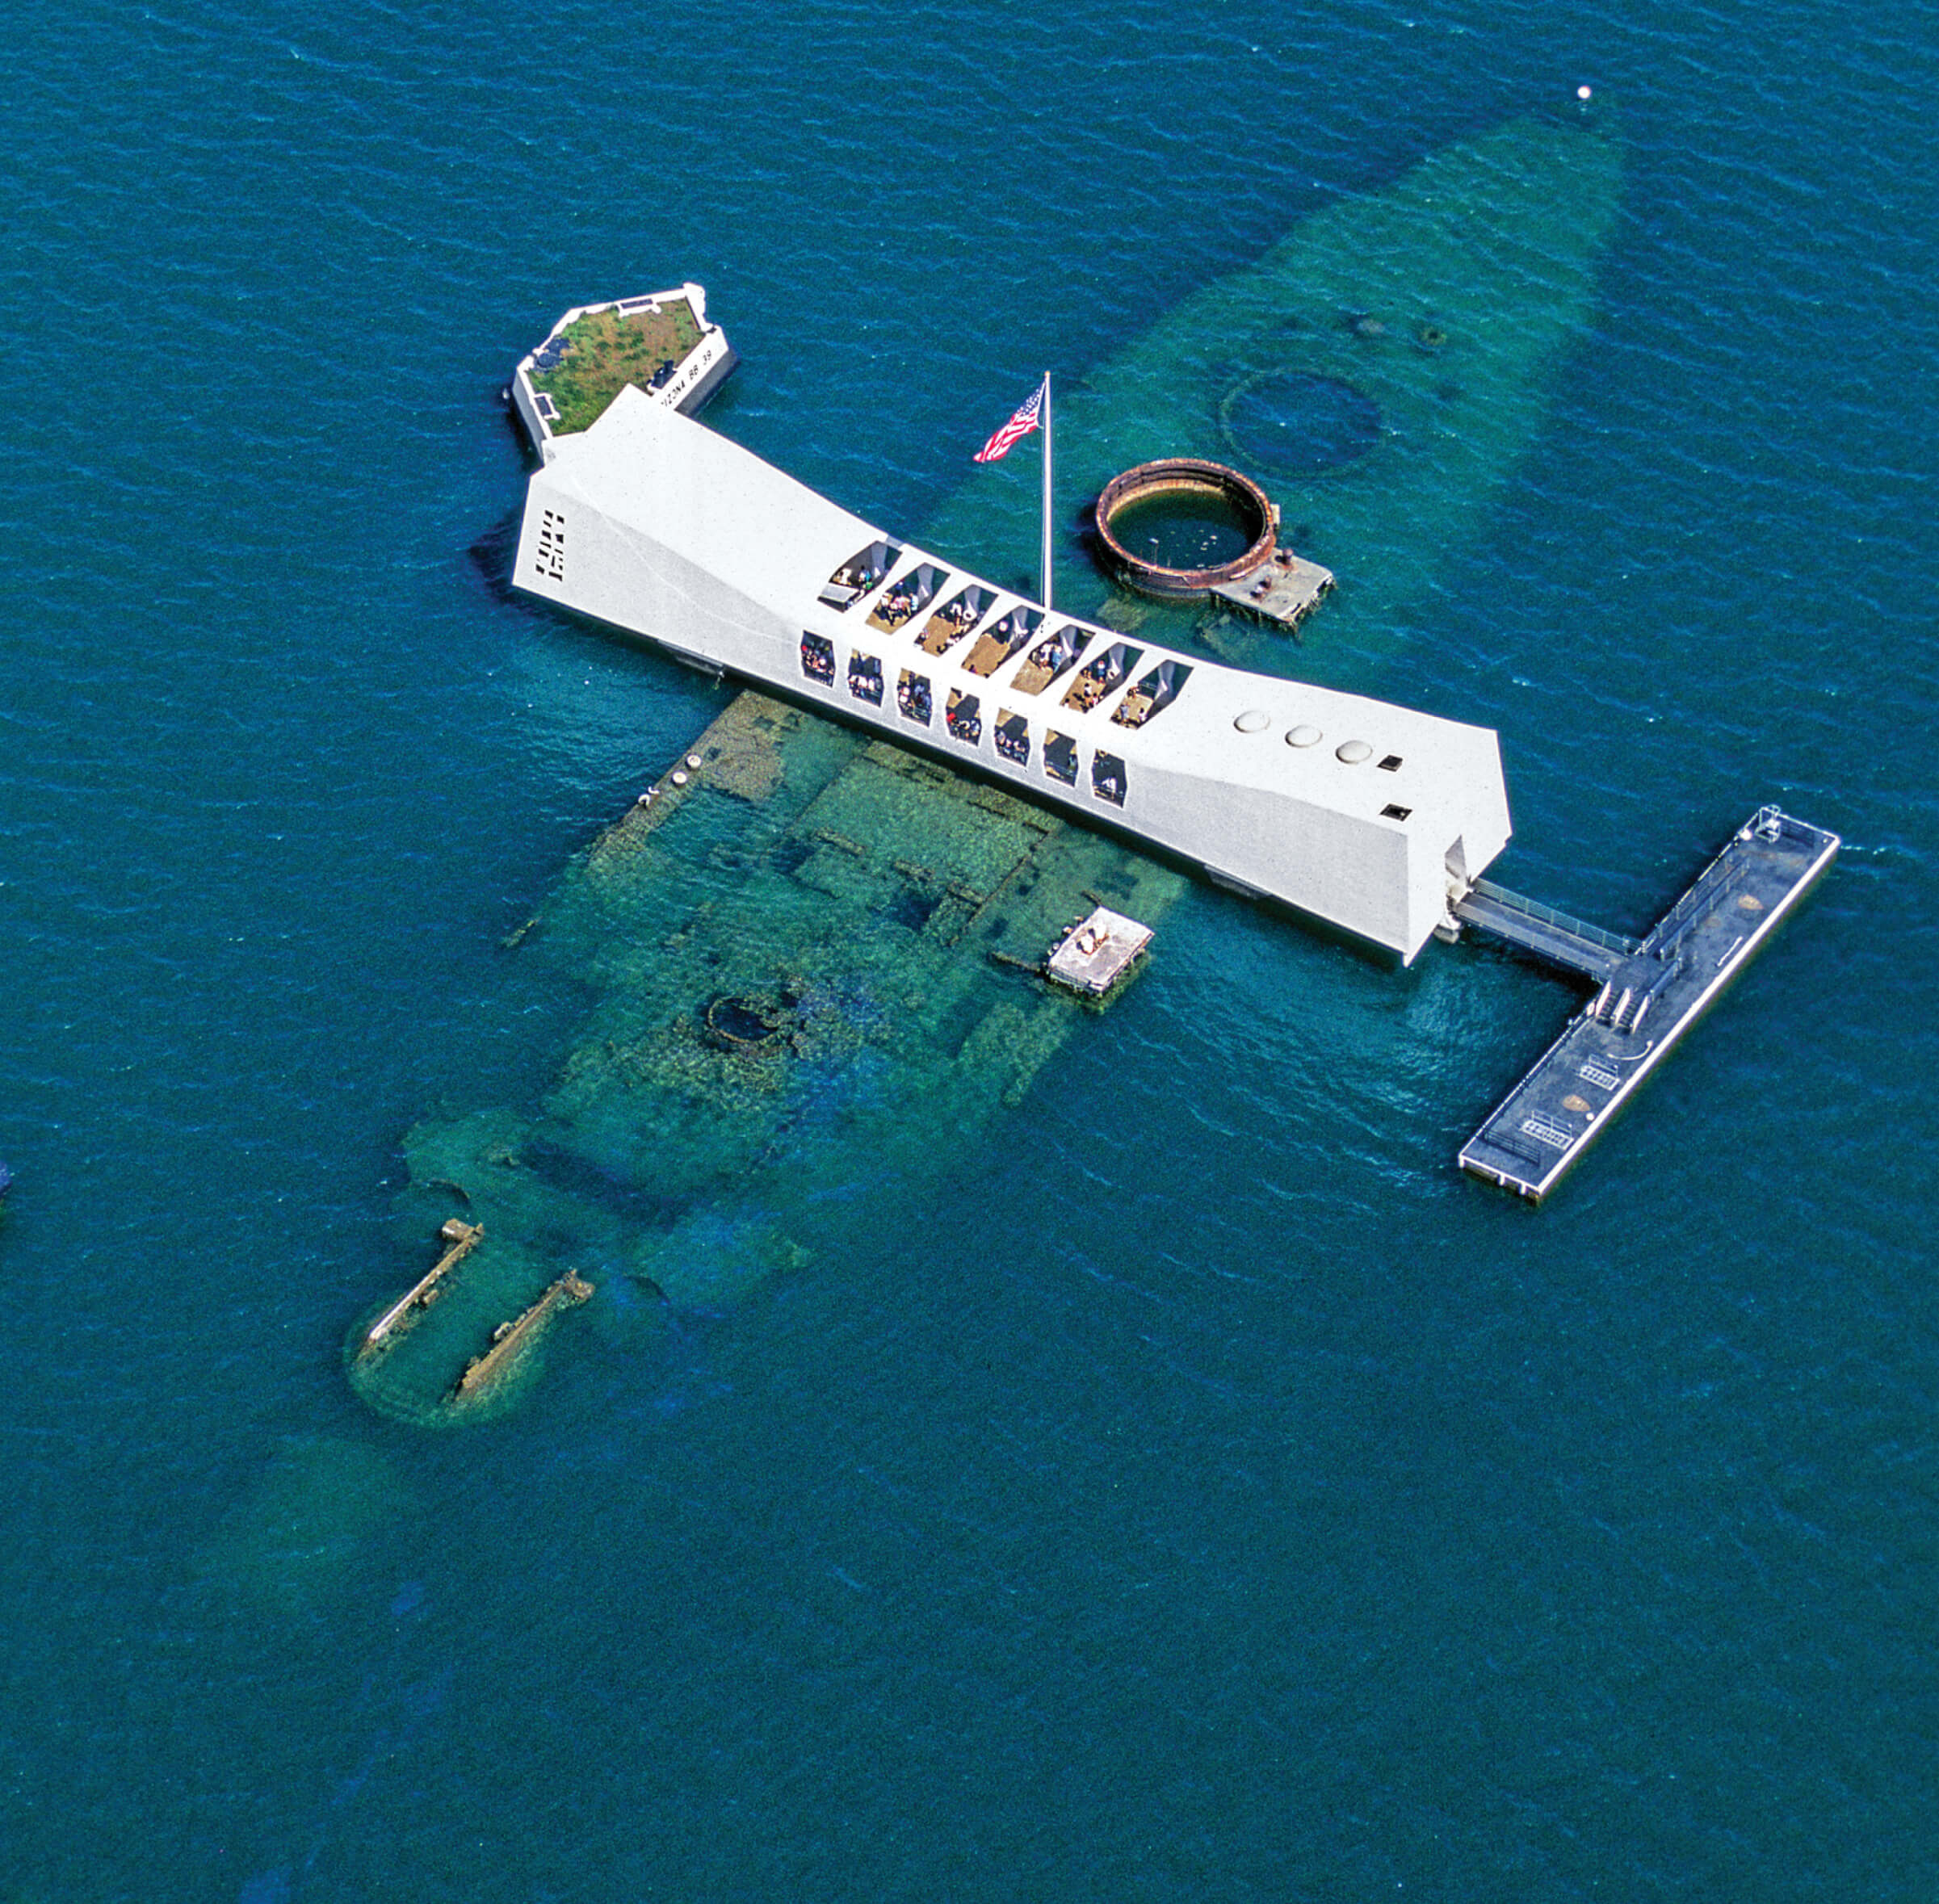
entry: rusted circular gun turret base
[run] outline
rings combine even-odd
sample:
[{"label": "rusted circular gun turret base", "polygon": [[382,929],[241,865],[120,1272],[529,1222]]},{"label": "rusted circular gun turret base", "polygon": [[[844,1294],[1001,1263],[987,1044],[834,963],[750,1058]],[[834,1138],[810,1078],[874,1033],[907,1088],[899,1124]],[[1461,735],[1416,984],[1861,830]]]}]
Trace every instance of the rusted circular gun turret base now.
[{"label": "rusted circular gun turret base", "polygon": [[[1228,466],[1199,459],[1170,458],[1141,463],[1115,476],[1100,496],[1096,511],[1098,531],[1112,568],[1127,585],[1158,599],[1177,602],[1202,598],[1216,587],[1256,571],[1272,556],[1277,537],[1277,514],[1259,484]],[[1170,568],[1134,554],[1113,532],[1113,518],[1129,504],[1169,493],[1215,497],[1229,506],[1251,541],[1243,553],[1223,563],[1198,568]]]}]

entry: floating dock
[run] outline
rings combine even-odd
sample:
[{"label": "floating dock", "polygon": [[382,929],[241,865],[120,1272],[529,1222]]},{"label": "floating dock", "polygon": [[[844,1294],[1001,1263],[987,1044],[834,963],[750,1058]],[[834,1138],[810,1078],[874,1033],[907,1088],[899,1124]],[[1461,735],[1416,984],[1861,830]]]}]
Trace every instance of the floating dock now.
[{"label": "floating dock", "polygon": [[1759,951],[1832,862],[1840,845],[1838,837],[1765,806],[1744,826],[1641,942],[1606,933],[1480,881],[1455,908],[1459,919],[1597,984],[1593,997],[1458,1154],[1463,1169],[1539,1203],[1601,1134],[1617,1111]]}]

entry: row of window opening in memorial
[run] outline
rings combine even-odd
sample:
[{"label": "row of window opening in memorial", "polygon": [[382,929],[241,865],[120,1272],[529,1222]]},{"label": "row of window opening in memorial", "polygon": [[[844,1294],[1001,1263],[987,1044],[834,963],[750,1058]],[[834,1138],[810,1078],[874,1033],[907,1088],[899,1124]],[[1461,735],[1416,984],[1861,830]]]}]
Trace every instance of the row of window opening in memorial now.
[{"label": "row of window opening in memorial", "polygon": [[543,509],[535,543],[534,560],[539,577],[563,583],[565,574],[565,518],[563,512],[549,508]]},{"label": "row of window opening in memorial", "polygon": [[[985,626],[961,663],[963,672],[987,679],[1027,648],[1030,651],[1009,686],[1015,694],[1035,698],[1071,671],[1100,639],[1106,645],[1085,662],[1064,694],[1064,704],[1077,712],[1090,712],[1128,680],[1144,658],[1144,651],[1068,622],[1044,634],[1045,611],[1019,603]],[[984,620],[996,602],[997,592],[980,583],[970,583],[946,598],[949,572],[921,561],[880,594],[865,623],[884,635],[900,634],[930,610],[917,635],[917,647],[932,658],[942,659]],[[879,539],[835,570],[819,597],[824,604],[843,612],[879,588],[904,554],[901,545]],[[1111,719],[1127,728],[1141,726],[1175,701],[1191,673],[1190,664],[1168,658],[1157,663],[1124,697]]]},{"label": "row of window opening in memorial", "polygon": [[[951,687],[944,706],[944,726],[951,738],[965,746],[980,747],[984,727],[980,697],[961,687]],[[1006,707],[997,711],[993,740],[998,756],[1016,766],[1028,768],[1032,761],[1032,740],[1027,717]],[[934,687],[928,676],[903,668],[896,684],[896,707],[904,719],[925,728],[934,724]],[[851,697],[871,707],[881,707],[886,698],[886,677],[880,658],[856,651],[850,655],[846,683]],[[1047,777],[1069,787],[1079,783],[1081,763],[1075,738],[1046,729],[1041,757]],[[1115,805],[1123,805],[1127,778],[1124,760],[1106,750],[1097,750],[1092,757],[1090,778],[1093,795]],[[837,667],[833,644],[826,637],[804,631],[800,649],[803,673],[808,678],[831,689],[837,684]]]}]

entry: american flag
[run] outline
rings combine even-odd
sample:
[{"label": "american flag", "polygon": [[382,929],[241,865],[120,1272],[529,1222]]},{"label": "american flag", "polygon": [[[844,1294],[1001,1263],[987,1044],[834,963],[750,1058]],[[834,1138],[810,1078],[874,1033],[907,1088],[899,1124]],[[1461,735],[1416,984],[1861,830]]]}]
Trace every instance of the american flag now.
[{"label": "american flag", "polygon": [[1025,403],[994,433],[973,459],[979,463],[993,462],[1002,459],[1019,439],[1039,428],[1046,385],[1040,384]]}]

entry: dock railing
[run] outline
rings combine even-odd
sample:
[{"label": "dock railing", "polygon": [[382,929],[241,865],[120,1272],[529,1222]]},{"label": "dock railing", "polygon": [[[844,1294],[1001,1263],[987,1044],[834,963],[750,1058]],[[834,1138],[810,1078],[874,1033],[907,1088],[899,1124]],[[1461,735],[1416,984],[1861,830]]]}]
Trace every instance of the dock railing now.
[{"label": "dock railing", "polygon": [[1455,908],[1458,917],[1547,960],[1602,983],[1639,951],[1639,942],[1604,929],[1483,879],[1477,879]]},{"label": "dock railing", "polygon": [[1471,890],[1499,904],[1522,913],[1573,937],[1584,940],[1620,958],[1632,956],[1640,949],[1639,941],[1607,930],[1505,888],[1484,879],[1476,879]]}]

